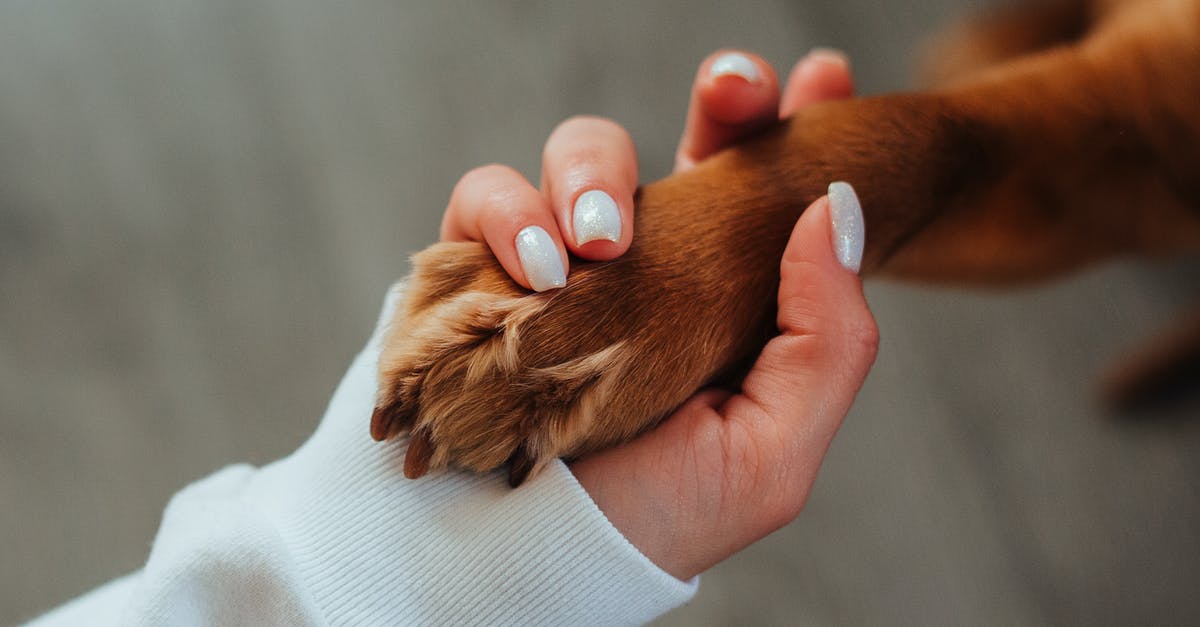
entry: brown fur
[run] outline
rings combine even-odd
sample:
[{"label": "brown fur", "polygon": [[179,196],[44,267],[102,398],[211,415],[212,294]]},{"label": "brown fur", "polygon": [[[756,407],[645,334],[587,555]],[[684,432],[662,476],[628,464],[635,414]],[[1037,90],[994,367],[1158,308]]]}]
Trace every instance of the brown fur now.
[{"label": "brown fur", "polygon": [[1000,14],[961,30],[940,48],[939,85],[927,91],[818,105],[691,170],[646,186],[638,194],[634,246],[613,263],[576,263],[564,289],[531,295],[513,284],[481,243],[440,243],[415,256],[405,304],[385,345],[380,365],[381,390],[371,432],[379,440],[413,430],[405,474],[413,478],[450,463],[481,472],[509,464],[514,485],[557,456],[575,456],[626,440],[659,421],[702,385],[736,379],[772,333],[779,263],[792,223],[832,180],[852,182],[866,211],[868,234],[863,273],[926,281],[999,284],[1047,278],[1114,255],[1172,253],[1200,246],[1200,0],[1063,1]]}]

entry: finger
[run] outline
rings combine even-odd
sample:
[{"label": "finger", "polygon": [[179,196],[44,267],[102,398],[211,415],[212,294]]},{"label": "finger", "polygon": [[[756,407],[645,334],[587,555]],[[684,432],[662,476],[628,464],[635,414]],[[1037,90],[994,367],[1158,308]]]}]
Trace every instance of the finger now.
[{"label": "finger", "polygon": [[851,187],[843,183],[830,185],[830,195],[813,203],[797,222],[782,260],[777,319],[780,335],[770,341],[743,382],[741,393],[730,398],[720,409],[725,419],[744,423],[759,449],[779,451],[782,465],[791,465],[792,476],[805,487],[811,484],[822,457],[865,378],[877,352],[878,330],[865,300],[857,272],[862,253],[863,234],[861,209]]},{"label": "finger", "polygon": [[789,117],[802,107],[818,102],[848,98],[852,96],[854,88],[848,57],[840,51],[828,48],[817,48],[796,63],[790,74],[781,99],[779,111],[780,117]]},{"label": "finger", "polygon": [[564,286],[566,280],[567,258],[555,219],[543,196],[518,172],[505,166],[489,165],[470,171],[461,178],[455,187],[442,221],[441,236],[442,241],[484,241],[510,276],[522,286],[539,292]]},{"label": "finger", "polygon": [[601,118],[580,116],[567,119],[550,134],[543,152],[542,187],[556,218],[563,238],[571,252],[585,259],[604,260],[615,258],[627,250],[632,240],[634,194],[637,186],[638,172],[636,154],[632,140],[626,131],[613,121]]},{"label": "finger", "polygon": [[774,122],[778,118],[779,86],[775,73],[768,63],[758,56],[738,51],[724,50],[711,55],[702,62],[694,81],[685,128],[676,155],[676,171],[685,170],[730,144]]},{"label": "finger", "polygon": [[863,381],[876,352],[877,331],[857,276],[863,241],[861,211],[851,189],[844,185],[831,186],[830,195],[812,203],[796,224],[781,262],[777,321],[781,334],[766,346],[743,383],[741,393],[730,396],[716,389],[698,394],[654,430],[626,444],[574,461],[572,471],[608,518],[647,557],[681,579],[691,577],[794,519],[804,504],[831,439]]}]

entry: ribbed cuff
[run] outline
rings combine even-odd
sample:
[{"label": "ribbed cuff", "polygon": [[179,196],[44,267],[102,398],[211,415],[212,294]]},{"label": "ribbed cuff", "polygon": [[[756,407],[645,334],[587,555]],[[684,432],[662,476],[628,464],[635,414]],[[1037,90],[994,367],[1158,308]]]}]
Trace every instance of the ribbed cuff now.
[{"label": "ribbed cuff", "polygon": [[[333,624],[633,624],[646,622],[687,601],[697,590],[698,579],[683,583],[655,566],[614,528],[562,463],[554,463],[520,489],[510,489],[500,474],[476,475],[446,471],[412,482],[401,475],[406,441],[380,444],[370,440],[368,429],[376,386],[375,370],[383,324],[348,371],[314,437],[292,456],[263,469],[252,480],[243,495],[273,523],[316,604]],[[395,287],[381,317],[386,320],[396,304]]]}]

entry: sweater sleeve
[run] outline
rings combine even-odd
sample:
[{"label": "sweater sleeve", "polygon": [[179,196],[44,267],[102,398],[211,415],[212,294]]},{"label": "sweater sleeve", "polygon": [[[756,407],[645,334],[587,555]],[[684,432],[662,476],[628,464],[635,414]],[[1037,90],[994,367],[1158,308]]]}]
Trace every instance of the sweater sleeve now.
[{"label": "sweater sleeve", "polygon": [[254,624],[258,625],[465,624],[635,624],[648,621],[691,599],[699,581],[680,582],[650,562],[610,524],[562,462],[556,462],[518,489],[509,489],[502,476],[443,472],[412,482],[401,475],[406,441],[378,444],[367,433],[376,388],[375,369],[385,322],[394,310],[399,287],[392,288],[376,332],[341,382],[315,435],[293,455],[258,470],[242,465],[227,468],[179,492],[168,506],[146,567],[119,586],[120,624]]}]

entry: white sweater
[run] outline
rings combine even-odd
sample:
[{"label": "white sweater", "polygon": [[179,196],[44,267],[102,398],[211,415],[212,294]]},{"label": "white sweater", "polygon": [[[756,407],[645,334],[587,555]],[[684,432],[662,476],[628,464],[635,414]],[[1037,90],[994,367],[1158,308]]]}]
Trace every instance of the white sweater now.
[{"label": "white sweater", "polygon": [[383,330],[399,296],[399,285],[390,291],[375,333],[342,380],[314,436],[291,456],[259,469],[244,465],[230,466],[180,491],[169,503],[145,567],[66,604],[30,624],[39,627],[66,625],[349,625],[521,624],[526,625],[633,624],[646,622],[691,599],[699,579],[683,583],[655,566],[614,528],[560,461],[518,489],[510,489],[499,473],[481,476],[446,471],[412,482],[401,473],[406,442],[379,444],[367,433],[376,387],[375,369]]}]

